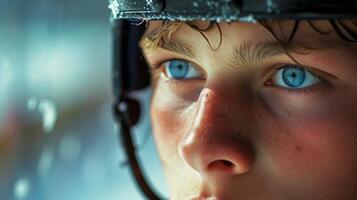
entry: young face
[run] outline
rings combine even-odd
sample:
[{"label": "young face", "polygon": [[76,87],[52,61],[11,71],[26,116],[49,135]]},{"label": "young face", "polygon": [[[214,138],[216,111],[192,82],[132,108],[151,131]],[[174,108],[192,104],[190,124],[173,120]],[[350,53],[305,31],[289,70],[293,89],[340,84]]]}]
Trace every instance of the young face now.
[{"label": "young face", "polygon": [[[323,31],[332,31],[326,35],[319,34],[306,22],[301,23],[293,39],[297,49],[284,51],[271,33],[260,24],[240,23],[219,23],[222,35],[221,46],[218,25],[203,33],[207,39],[199,32],[185,24],[175,32],[170,41],[155,50],[147,50],[142,42],[147,62],[151,65],[154,81],[154,90],[151,106],[151,113],[154,136],[169,185],[171,199],[277,199],[299,200],[304,199],[356,199],[357,192],[357,46],[345,44],[326,21],[318,21],[313,24]],[[161,22],[150,22],[145,38],[160,30]],[[293,27],[293,22],[281,22],[281,27],[287,38]],[[318,48],[308,50],[300,48],[301,44]],[[197,26],[204,28],[207,22],[195,22]],[[279,32],[280,36],[284,37],[283,33]]]}]

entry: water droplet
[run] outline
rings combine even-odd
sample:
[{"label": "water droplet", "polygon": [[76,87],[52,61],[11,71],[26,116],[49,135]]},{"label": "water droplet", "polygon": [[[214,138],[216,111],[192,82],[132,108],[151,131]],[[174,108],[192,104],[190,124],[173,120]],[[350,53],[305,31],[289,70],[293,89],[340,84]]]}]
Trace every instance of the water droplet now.
[{"label": "water droplet", "polygon": [[55,124],[57,117],[57,110],[55,104],[51,101],[47,99],[44,99],[40,101],[39,106],[39,110],[42,114],[43,129],[45,133],[51,133]]},{"label": "water droplet", "polygon": [[56,105],[51,101],[47,99],[41,99],[41,100],[35,97],[31,97],[27,102],[27,106],[28,110],[33,111],[39,111],[42,117],[42,123],[44,132],[48,134],[49,133],[51,133],[53,129],[57,119],[57,112]]},{"label": "water droplet", "polygon": [[23,199],[27,197],[30,190],[30,183],[28,179],[24,178],[19,178],[15,183],[14,189],[14,193],[15,199]]},{"label": "water droplet", "polygon": [[274,12],[277,8],[277,6],[275,2],[272,1],[274,0],[268,0],[266,1],[267,7],[267,12],[272,13],[270,12]]},{"label": "water droplet", "polygon": [[241,19],[238,19],[242,22],[252,23],[256,23],[257,21],[253,15],[248,15],[244,17],[239,18]]},{"label": "water droplet", "polygon": [[38,102],[37,98],[33,97],[31,97],[27,102],[27,109],[31,111],[35,110],[37,107]]},{"label": "water droplet", "polygon": [[114,17],[115,18],[116,18],[120,11],[119,10],[119,4],[117,0],[112,0],[108,7],[110,10],[111,8],[112,13]]},{"label": "water droplet", "polygon": [[53,150],[49,148],[44,150],[43,150],[39,161],[38,168],[38,173],[41,178],[46,178],[50,169],[52,165],[53,159]]}]

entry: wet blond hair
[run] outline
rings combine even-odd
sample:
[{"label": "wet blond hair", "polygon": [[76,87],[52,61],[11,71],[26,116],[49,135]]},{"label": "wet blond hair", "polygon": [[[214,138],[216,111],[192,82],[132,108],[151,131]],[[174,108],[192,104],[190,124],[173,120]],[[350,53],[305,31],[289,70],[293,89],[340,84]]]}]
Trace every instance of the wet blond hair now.
[{"label": "wet blond hair", "polygon": [[[218,23],[214,22],[210,22],[208,28],[201,29],[196,26],[191,22],[173,21],[162,21],[160,29],[154,34],[148,37],[142,38],[146,49],[152,50],[156,50],[158,47],[170,42],[176,32],[184,25],[188,25],[194,30],[198,31],[205,39],[208,43],[210,47],[214,50],[218,49],[222,42],[222,35],[220,27]],[[322,35],[328,35],[334,30],[339,37],[341,39],[349,44],[354,43],[352,44],[357,44],[357,19],[351,19],[349,20],[327,20],[330,24],[332,29],[329,31],[323,31],[315,25],[313,20],[305,20],[310,26],[313,30]],[[284,38],[279,37],[276,31],[272,27],[274,20],[262,20],[257,22],[268,30],[277,41],[279,41],[282,46],[285,50],[297,50],[294,48],[293,41],[294,37],[297,32],[302,21],[298,20],[295,21],[290,33],[289,32],[288,37]],[[220,44],[215,48],[211,46],[209,39],[205,36],[204,32],[212,29],[216,25],[219,31],[220,35]],[[304,46],[305,49],[317,49],[315,47],[300,44],[300,46]],[[278,24],[280,28],[278,31],[283,32],[281,25],[278,20]],[[149,25],[150,21],[146,24]]]},{"label": "wet blond hair", "polygon": [[[155,33],[147,37],[143,37],[140,42],[144,45],[144,49],[148,51],[153,51],[157,50],[158,47],[162,46],[170,41],[173,37],[176,32],[185,24],[184,22],[176,21],[162,21],[162,23],[160,29]],[[151,22],[147,22],[147,27],[150,23]]]}]

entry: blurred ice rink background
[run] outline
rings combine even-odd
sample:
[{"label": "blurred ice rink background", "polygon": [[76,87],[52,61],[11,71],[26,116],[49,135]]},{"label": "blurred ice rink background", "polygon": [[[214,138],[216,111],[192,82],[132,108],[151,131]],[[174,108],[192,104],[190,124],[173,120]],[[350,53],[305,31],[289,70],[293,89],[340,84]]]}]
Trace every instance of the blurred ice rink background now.
[{"label": "blurred ice rink background", "polygon": [[[107,0],[0,0],[0,200],[87,200],[144,199],[137,189],[125,164],[125,156],[120,147],[111,113],[111,31],[108,4]],[[147,110],[144,111],[140,124],[135,129],[136,139],[145,170],[151,181],[162,194],[167,194],[163,176],[152,139]],[[139,94],[142,98],[143,104],[147,109],[149,102],[150,90],[148,89]]]}]

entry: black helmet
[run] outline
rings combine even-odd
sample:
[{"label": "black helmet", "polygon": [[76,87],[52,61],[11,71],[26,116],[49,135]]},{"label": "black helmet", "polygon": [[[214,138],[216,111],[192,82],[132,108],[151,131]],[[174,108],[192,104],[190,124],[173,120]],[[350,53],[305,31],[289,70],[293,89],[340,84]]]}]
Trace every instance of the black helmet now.
[{"label": "black helmet", "polygon": [[[147,183],[137,160],[130,130],[130,127],[136,124],[140,115],[140,105],[135,99],[130,96],[132,92],[143,88],[150,85],[150,77],[148,68],[145,62],[142,58],[142,54],[137,43],[145,30],[145,26],[139,24],[148,20],[168,20],[172,21],[177,20],[183,21],[202,20],[214,21],[218,22],[223,21],[229,22],[234,21],[255,22],[256,20],[279,19],[290,19],[294,20],[307,19],[344,19],[357,17],[357,0],[178,0],[110,0],[109,8],[112,10],[113,38],[113,91],[115,99],[114,104],[114,113],[121,128],[120,134],[132,173],[136,180],[141,191],[150,199],[161,199]],[[133,22],[136,26],[132,26]]]},{"label": "black helmet", "polygon": [[253,21],[257,19],[277,18],[282,19],[310,19],[343,18],[356,17],[357,0],[192,0],[129,0],[112,0],[110,6],[113,12],[113,19],[138,19],[149,20],[153,19],[180,20],[186,21],[193,20],[233,21],[237,20],[244,21]]}]

